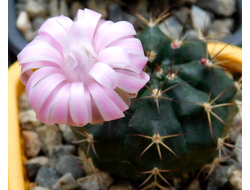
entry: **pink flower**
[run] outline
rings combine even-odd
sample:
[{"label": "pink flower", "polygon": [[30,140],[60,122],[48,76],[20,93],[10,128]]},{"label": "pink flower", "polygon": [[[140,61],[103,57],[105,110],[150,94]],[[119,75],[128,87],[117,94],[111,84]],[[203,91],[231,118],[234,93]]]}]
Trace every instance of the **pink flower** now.
[{"label": "pink flower", "polygon": [[127,110],[130,103],[130,98],[134,98],[139,90],[149,81],[149,75],[142,71],[148,59],[145,55],[140,41],[134,37],[136,33],[133,27],[129,22],[123,21],[115,23],[101,19],[101,14],[88,9],[83,10],[79,10],[74,21],[65,16],[61,16],[50,18],[41,26],[35,39],[31,42],[22,50],[18,56],[19,63],[22,67],[21,74],[21,81],[26,87],[27,96],[30,103],[37,115],[37,119],[46,124],[64,123],[74,126],[82,126],[88,123],[99,123],[124,117],[124,111]]}]

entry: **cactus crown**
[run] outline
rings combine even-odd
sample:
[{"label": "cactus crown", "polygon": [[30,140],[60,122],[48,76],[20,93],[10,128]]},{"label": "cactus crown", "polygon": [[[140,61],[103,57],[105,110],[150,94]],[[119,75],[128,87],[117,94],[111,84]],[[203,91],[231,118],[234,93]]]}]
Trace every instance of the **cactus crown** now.
[{"label": "cactus crown", "polygon": [[82,128],[74,128],[75,134],[78,137],[81,148],[92,158],[96,167],[104,171],[137,181],[143,189],[154,187],[162,188],[162,184],[172,185],[166,180],[202,168],[205,164],[210,163],[218,156],[218,152],[217,148],[221,138],[226,136],[232,118],[236,112],[236,107],[234,102],[234,98],[237,91],[233,80],[228,77],[224,70],[215,61],[215,57],[210,57],[206,47],[206,40],[200,39],[189,41],[185,41],[182,33],[178,39],[174,39],[166,35],[159,29],[158,24],[165,17],[167,13],[165,13],[153,21],[144,21],[148,25],[136,36],[141,40],[145,53],[149,59],[148,63],[144,69],[150,76],[150,80],[144,88],[139,92],[137,97],[132,103],[129,110],[125,112],[124,118],[96,125],[89,124]]}]

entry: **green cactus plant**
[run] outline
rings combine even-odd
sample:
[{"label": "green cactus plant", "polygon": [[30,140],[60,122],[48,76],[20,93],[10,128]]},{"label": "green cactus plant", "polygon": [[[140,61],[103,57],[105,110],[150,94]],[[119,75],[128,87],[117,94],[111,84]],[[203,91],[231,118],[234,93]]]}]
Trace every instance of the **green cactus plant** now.
[{"label": "green cactus plant", "polygon": [[139,182],[141,188],[145,189],[153,187],[164,189],[161,183],[171,185],[167,180],[202,168],[205,164],[212,163],[218,156],[218,140],[227,135],[233,117],[237,110],[234,100],[237,90],[234,84],[234,80],[228,77],[223,68],[217,65],[214,61],[208,54],[205,40],[198,40],[187,42],[182,41],[181,38],[174,40],[170,38],[160,30],[157,24],[161,18],[154,21],[148,22],[146,28],[139,33],[137,37],[141,40],[145,53],[149,57],[149,61],[144,70],[150,74],[150,80],[146,86],[139,92],[137,97],[132,103],[129,110],[125,112],[125,117],[120,119],[96,125],[89,124],[82,128],[73,127],[73,130],[80,146],[93,161],[96,167],[103,171]]}]

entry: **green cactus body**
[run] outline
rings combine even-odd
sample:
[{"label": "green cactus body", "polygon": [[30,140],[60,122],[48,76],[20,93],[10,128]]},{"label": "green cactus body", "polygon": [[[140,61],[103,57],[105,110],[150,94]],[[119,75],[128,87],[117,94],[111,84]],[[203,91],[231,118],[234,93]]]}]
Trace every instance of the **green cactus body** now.
[{"label": "green cactus body", "polygon": [[[139,181],[145,185],[155,180],[153,175],[158,175],[157,180],[164,181],[201,168],[205,164],[210,163],[218,156],[217,143],[217,139],[225,136],[231,121],[236,111],[236,106],[230,104],[233,100],[237,90],[234,85],[234,81],[228,77],[222,69],[201,63],[201,59],[207,54],[206,43],[199,40],[184,44],[175,49],[171,47],[171,41],[156,25],[145,29],[137,36],[142,42],[144,49],[147,55],[151,56],[146,70],[150,73],[151,78],[146,87],[139,92],[137,98],[132,102],[129,110],[125,112],[126,117],[113,121],[107,122],[97,125],[93,125],[89,124],[83,128],[74,128],[75,134],[79,140],[84,140],[80,144],[81,148],[93,159],[95,166],[101,170],[127,178]],[[90,133],[92,138],[88,138]]]}]

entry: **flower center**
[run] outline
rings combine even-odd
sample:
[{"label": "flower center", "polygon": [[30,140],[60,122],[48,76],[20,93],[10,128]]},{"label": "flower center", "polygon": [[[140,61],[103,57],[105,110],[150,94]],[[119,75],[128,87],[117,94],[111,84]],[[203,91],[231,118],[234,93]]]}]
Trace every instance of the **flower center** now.
[{"label": "flower center", "polygon": [[70,54],[65,57],[64,60],[63,68],[64,72],[67,77],[68,81],[73,82],[80,81],[87,85],[89,83],[94,80],[92,78],[89,74],[89,71],[97,61],[97,55],[94,51],[93,47],[89,44],[86,45],[81,47],[79,46],[71,48]]}]

